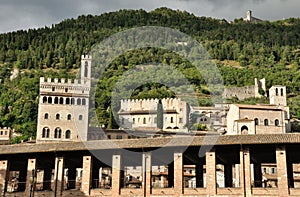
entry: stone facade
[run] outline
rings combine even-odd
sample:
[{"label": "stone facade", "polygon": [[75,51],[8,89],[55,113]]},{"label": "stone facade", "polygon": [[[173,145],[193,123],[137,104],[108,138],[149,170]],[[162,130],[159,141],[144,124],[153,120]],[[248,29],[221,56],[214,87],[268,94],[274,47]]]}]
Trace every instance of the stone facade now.
[{"label": "stone facade", "polygon": [[74,141],[87,140],[88,122],[89,100],[91,69],[91,56],[83,55],[81,61],[81,76],[80,80],[75,79],[74,81],[70,80],[60,79],[55,78],[54,80],[50,78],[46,80],[42,77],[40,80],[40,93],[38,115],[37,137],[36,135],[37,142],[64,141]]},{"label": "stone facade", "polygon": [[253,22],[256,23],[264,21],[263,20],[256,18],[252,16],[252,11],[250,10],[249,9],[246,13],[246,18],[244,18],[244,21],[249,22]]},{"label": "stone facade", "polygon": [[[146,100],[121,100],[121,105],[120,109],[118,113],[121,127],[125,128],[141,130],[157,130],[157,105],[159,101],[158,99],[148,99]],[[164,121],[163,122],[163,130],[171,130],[169,131],[178,130],[186,130],[185,126],[186,126],[188,119],[189,110],[188,109],[188,105],[185,101],[181,101],[180,99],[167,98],[162,100],[162,104],[164,112],[163,117]]]},{"label": "stone facade", "polygon": [[12,137],[12,129],[8,127],[2,127],[4,128],[0,128],[0,144],[10,144],[10,141]]}]

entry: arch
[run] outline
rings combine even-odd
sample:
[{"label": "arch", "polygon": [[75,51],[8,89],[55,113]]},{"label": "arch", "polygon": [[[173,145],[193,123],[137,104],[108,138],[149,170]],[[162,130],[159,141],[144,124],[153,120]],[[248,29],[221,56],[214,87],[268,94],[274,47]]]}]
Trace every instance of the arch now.
[{"label": "arch", "polygon": [[64,104],[64,100],[63,97],[60,97],[59,102],[59,104]]},{"label": "arch", "polygon": [[279,126],[280,123],[278,119],[274,119],[276,120],[274,122],[275,126]]},{"label": "arch", "polygon": [[48,97],[48,103],[51,104],[52,104],[52,97]]},{"label": "arch", "polygon": [[49,118],[49,114],[47,113],[44,114],[44,119],[48,119]]},{"label": "arch", "polygon": [[77,105],[81,105],[81,99],[79,97],[77,100]]},{"label": "arch", "polygon": [[281,96],[284,96],[283,89],[282,87],[280,91]]},{"label": "arch", "polygon": [[57,96],[56,98],[55,96],[54,100],[54,104],[58,104],[59,101]]},{"label": "arch", "polygon": [[84,97],[82,100],[82,105],[86,105],[86,99]]},{"label": "arch", "polygon": [[71,131],[69,130],[68,129],[65,133],[65,137],[66,139],[70,139],[71,137]]},{"label": "arch", "polygon": [[67,116],[67,120],[71,120],[72,117],[71,114],[68,114]]},{"label": "arch", "polygon": [[276,96],[278,96],[278,88],[275,89]]},{"label": "arch", "polygon": [[48,97],[44,96],[42,102],[43,103],[47,103],[47,98]]},{"label": "arch", "polygon": [[50,129],[48,127],[44,127],[42,130],[42,138],[49,138],[50,134]]},{"label": "arch", "polygon": [[73,98],[71,98],[71,105],[74,105],[75,103],[75,99]]},{"label": "arch", "polygon": [[175,126],[177,127],[172,128],[175,129],[179,129],[179,127]]},{"label": "arch", "polygon": [[70,102],[70,98],[66,98],[66,104],[68,104],[69,106]]},{"label": "arch", "polygon": [[267,126],[269,125],[269,120],[267,119],[264,120],[264,125]]},{"label": "arch", "polygon": [[249,129],[247,129],[249,128],[245,125],[241,127],[241,132],[245,132],[244,131],[248,132]]},{"label": "arch", "polygon": [[56,114],[56,120],[59,120],[60,118],[60,114]]},{"label": "arch", "polygon": [[54,138],[61,138],[61,128],[57,127],[58,128],[55,128],[54,134]]},{"label": "arch", "polygon": [[173,127],[169,126],[165,129],[173,129],[171,128]]},{"label": "arch", "polygon": [[146,124],[146,118],[143,118],[143,124]]},{"label": "arch", "polygon": [[258,118],[255,118],[254,121],[256,126],[259,125],[259,122]]},{"label": "arch", "polygon": [[83,115],[79,115],[79,120],[83,120]]}]

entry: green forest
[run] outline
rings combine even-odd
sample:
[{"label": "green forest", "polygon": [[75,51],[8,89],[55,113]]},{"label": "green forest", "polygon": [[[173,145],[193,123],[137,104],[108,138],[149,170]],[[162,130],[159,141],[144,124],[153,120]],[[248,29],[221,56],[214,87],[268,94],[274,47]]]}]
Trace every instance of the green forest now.
[{"label": "green forest", "polygon": [[[292,18],[273,22],[267,21],[259,23],[251,23],[245,22],[241,19],[236,19],[232,22],[206,17],[199,17],[184,11],[173,10],[166,8],[159,8],[149,12],[142,10],[120,10],[116,12],[105,13],[97,16],[87,15],[80,16],[76,19],[67,19],[58,24],[48,27],[11,32],[0,35],[0,126],[10,127],[24,134],[23,138],[34,137],[36,133],[39,86],[39,77],[75,78],[80,66],[80,58],[82,54],[87,54],[95,44],[116,33],[133,27],[150,26],[156,26],[169,27],[180,31],[192,37],[204,46],[221,72],[225,86],[241,86],[254,84],[254,78],[266,78],[267,89],[274,85],[287,85],[288,101],[292,117],[300,118],[300,73],[299,69],[300,61],[300,19]],[[196,88],[199,105],[211,105],[209,97],[210,90],[205,84],[202,78],[188,61],[171,52],[153,48],[148,48],[128,52],[116,58],[105,72],[102,79],[98,83],[95,102],[99,124],[111,125],[111,113],[109,109],[111,102],[111,91],[119,77],[127,70],[136,65],[151,62],[160,62],[171,66],[182,72],[185,76]],[[151,83],[137,88],[132,95],[132,98],[154,98],[175,97],[174,93],[161,84]],[[266,99],[257,100],[253,99],[243,101],[248,103],[259,102],[267,102]],[[9,78],[14,70],[19,70],[18,75],[13,79]],[[243,102],[232,98],[231,102]]]}]

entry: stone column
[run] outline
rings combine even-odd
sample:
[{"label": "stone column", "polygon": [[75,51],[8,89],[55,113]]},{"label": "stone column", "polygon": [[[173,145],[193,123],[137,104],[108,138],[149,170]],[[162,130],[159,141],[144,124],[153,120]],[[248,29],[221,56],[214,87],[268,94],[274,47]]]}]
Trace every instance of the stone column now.
[{"label": "stone column", "polygon": [[182,195],[183,193],[183,174],[183,153],[179,152],[175,153],[174,154],[174,185],[175,195],[178,196]]},{"label": "stone column", "polygon": [[35,189],[35,185],[33,181],[36,181],[36,172],[37,164],[36,159],[28,159],[27,172],[26,181],[26,185],[25,194],[26,196],[30,196],[30,193],[32,193],[32,197]]},{"label": "stone column", "polygon": [[252,196],[251,183],[251,170],[250,157],[250,153],[249,148],[243,148],[245,149],[241,149],[240,154],[240,187],[242,188],[244,196],[247,197],[248,197]]},{"label": "stone column", "polygon": [[54,192],[56,195],[57,196],[62,196],[62,193],[64,189],[64,158],[62,157],[59,157],[55,158],[55,164],[54,181]]},{"label": "stone column", "polygon": [[216,155],[215,150],[211,150],[211,151],[206,153],[206,187],[207,195],[212,195],[212,196],[216,195],[217,191],[216,186],[217,185],[216,180]]},{"label": "stone column", "polygon": [[9,170],[8,167],[8,160],[1,160],[0,163],[0,195],[3,196],[4,196],[7,189],[8,174]]},{"label": "stone column", "polygon": [[278,188],[279,194],[277,195],[282,196],[288,196],[289,194],[288,180],[287,171],[287,165],[286,150],[285,146],[278,146],[280,147],[276,147],[276,154],[277,170]]},{"label": "stone column", "polygon": [[82,176],[81,189],[85,195],[89,196],[90,195],[90,191],[92,179],[92,156],[84,156],[83,159],[83,172]]},{"label": "stone column", "polygon": [[112,195],[113,197],[118,196],[120,195],[120,191],[121,183],[120,184],[121,178],[121,155],[113,155],[112,160]]},{"label": "stone column", "polygon": [[232,169],[232,165],[230,162],[229,164],[225,164],[224,167],[225,184],[225,187],[229,187],[228,188],[232,187],[233,180],[232,171],[233,173]]},{"label": "stone column", "polygon": [[143,186],[144,196],[146,197],[150,197],[152,188],[151,185],[152,185],[151,181],[151,177],[152,173],[151,174],[152,169],[151,160],[151,153],[144,153],[143,156]]},{"label": "stone column", "polygon": [[196,187],[198,188],[202,188],[204,186],[203,177],[203,165],[201,164],[196,164]]}]

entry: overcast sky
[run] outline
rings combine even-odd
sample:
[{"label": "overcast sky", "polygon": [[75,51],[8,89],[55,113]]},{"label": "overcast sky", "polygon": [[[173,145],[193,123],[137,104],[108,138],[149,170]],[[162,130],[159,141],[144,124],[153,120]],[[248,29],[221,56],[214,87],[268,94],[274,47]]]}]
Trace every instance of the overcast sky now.
[{"label": "overcast sky", "polygon": [[144,9],[148,11],[160,7],[168,7],[174,9],[185,10],[193,13],[198,16],[206,16],[216,18],[224,18],[230,21],[236,18],[244,17],[247,10],[252,10],[255,17],[267,20],[279,20],[285,18],[296,17],[300,17],[300,0],[0,0],[0,33],[24,29],[42,27],[57,23],[68,18],[76,18],[80,15],[87,14],[98,15],[105,12],[115,11],[121,9]]}]

